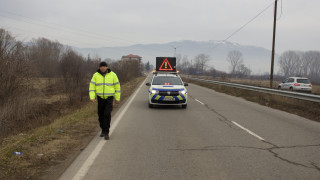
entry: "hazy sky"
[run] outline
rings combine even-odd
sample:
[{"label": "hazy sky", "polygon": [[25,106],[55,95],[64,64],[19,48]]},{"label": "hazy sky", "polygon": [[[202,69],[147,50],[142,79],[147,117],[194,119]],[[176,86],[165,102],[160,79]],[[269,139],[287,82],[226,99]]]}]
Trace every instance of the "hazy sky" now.
[{"label": "hazy sky", "polygon": [[[79,47],[98,47],[123,46],[135,44],[158,43],[164,43],[173,41],[186,40],[206,41],[211,40],[223,40],[242,26],[252,19],[269,6],[267,10],[228,40],[244,45],[253,45],[271,49],[272,41],[273,16],[274,0],[148,0],[48,0],[0,0],[0,27],[10,31],[17,39],[26,41],[32,38],[45,37],[52,40],[57,40],[61,43]],[[278,7],[276,51],[279,55],[285,50],[320,50],[320,0],[278,0]]]}]

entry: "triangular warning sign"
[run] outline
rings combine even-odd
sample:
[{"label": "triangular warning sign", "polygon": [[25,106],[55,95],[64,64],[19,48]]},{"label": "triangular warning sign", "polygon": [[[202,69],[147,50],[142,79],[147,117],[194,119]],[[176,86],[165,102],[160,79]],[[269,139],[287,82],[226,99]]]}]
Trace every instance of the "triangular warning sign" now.
[{"label": "triangular warning sign", "polygon": [[159,69],[160,70],[168,71],[172,71],[173,69],[167,58],[165,58],[165,59],[161,65]]}]

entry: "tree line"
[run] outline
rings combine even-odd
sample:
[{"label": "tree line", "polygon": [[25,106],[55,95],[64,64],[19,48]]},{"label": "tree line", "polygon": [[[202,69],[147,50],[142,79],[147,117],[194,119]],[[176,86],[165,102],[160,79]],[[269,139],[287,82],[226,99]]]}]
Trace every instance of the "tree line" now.
[{"label": "tree line", "polygon": [[235,50],[229,52],[226,58],[226,60],[229,64],[230,71],[229,73],[221,71],[218,70],[213,67],[208,65],[208,64],[210,60],[210,56],[206,54],[202,53],[195,56],[194,59],[189,59],[188,56],[177,55],[177,66],[181,72],[185,74],[196,75],[207,75],[215,77],[220,77],[224,78],[228,76],[229,77],[234,77],[241,78],[248,77],[251,75],[251,71],[248,67],[244,65],[244,61],[242,53],[239,51],[235,51]]},{"label": "tree line", "polygon": [[279,65],[280,69],[279,72],[282,76],[286,77],[295,76],[299,76],[308,77],[311,81],[316,83],[320,83],[320,51],[305,51],[307,52],[299,51],[285,51],[279,58]]},{"label": "tree line", "polygon": [[[260,77],[256,75],[252,75],[251,69],[244,64],[244,60],[243,56],[241,52],[237,50],[233,50],[228,53],[226,59],[229,64],[230,72],[225,72],[217,70],[213,67],[209,67],[208,63],[210,59],[209,55],[203,54],[199,54],[192,59],[190,59],[186,56],[178,55],[177,58],[177,65],[181,71],[185,74],[196,75],[207,75],[215,77],[223,77],[246,78],[250,78],[261,79],[263,76],[266,81],[269,77],[268,73]],[[280,80],[291,76],[308,77],[313,83],[320,84],[320,51],[286,51],[280,56],[277,64],[279,68],[279,72],[273,76],[278,80]]]},{"label": "tree line", "polygon": [[[10,33],[4,29],[0,29],[0,81],[2,84],[0,87],[0,138],[10,133],[18,132],[23,129],[30,129],[43,124],[47,124],[49,122],[42,122],[41,117],[46,116],[52,108],[52,104],[49,105],[44,99],[54,95],[64,95],[67,99],[56,104],[56,106],[67,106],[65,107],[75,106],[79,103],[88,101],[88,88],[92,75],[96,71],[101,60],[99,57],[92,58],[83,56],[69,47],[63,45],[57,41],[52,41],[45,38],[34,39],[28,43],[24,43],[15,39]],[[125,63],[119,60],[117,61],[109,61],[109,66],[118,76],[121,83],[127,82],[136,77],[142,75],[143,68],[140,62],[134,61]]]}]

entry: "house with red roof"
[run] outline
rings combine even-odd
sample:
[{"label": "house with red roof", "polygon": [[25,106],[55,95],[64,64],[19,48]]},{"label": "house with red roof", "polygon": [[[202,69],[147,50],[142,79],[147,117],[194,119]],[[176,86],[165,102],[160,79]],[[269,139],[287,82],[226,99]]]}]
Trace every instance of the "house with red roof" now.
[{"label": "house with red roof", "polygon": [[141,62],[142,57],[141,57],[137,55],[130,54],[126,56],[122,56],[121,60],[124,61],[134,61],[135,60],[139,62],[140,64]]}]

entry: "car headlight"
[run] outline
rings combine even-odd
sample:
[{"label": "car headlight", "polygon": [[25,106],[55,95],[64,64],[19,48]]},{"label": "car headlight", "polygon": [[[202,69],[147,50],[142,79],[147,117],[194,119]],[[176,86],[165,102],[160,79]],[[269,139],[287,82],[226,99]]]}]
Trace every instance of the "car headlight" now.
[{"label": "car headlight", "polygon": [[154,94],[158,94],[160,92],[156,90],[151,90],[151,93]]},{"label": "car headlight", "polygon": [[180,91],[179,92],[180,96],[182,94],[186,94],[186,91],[184,90]]}]

